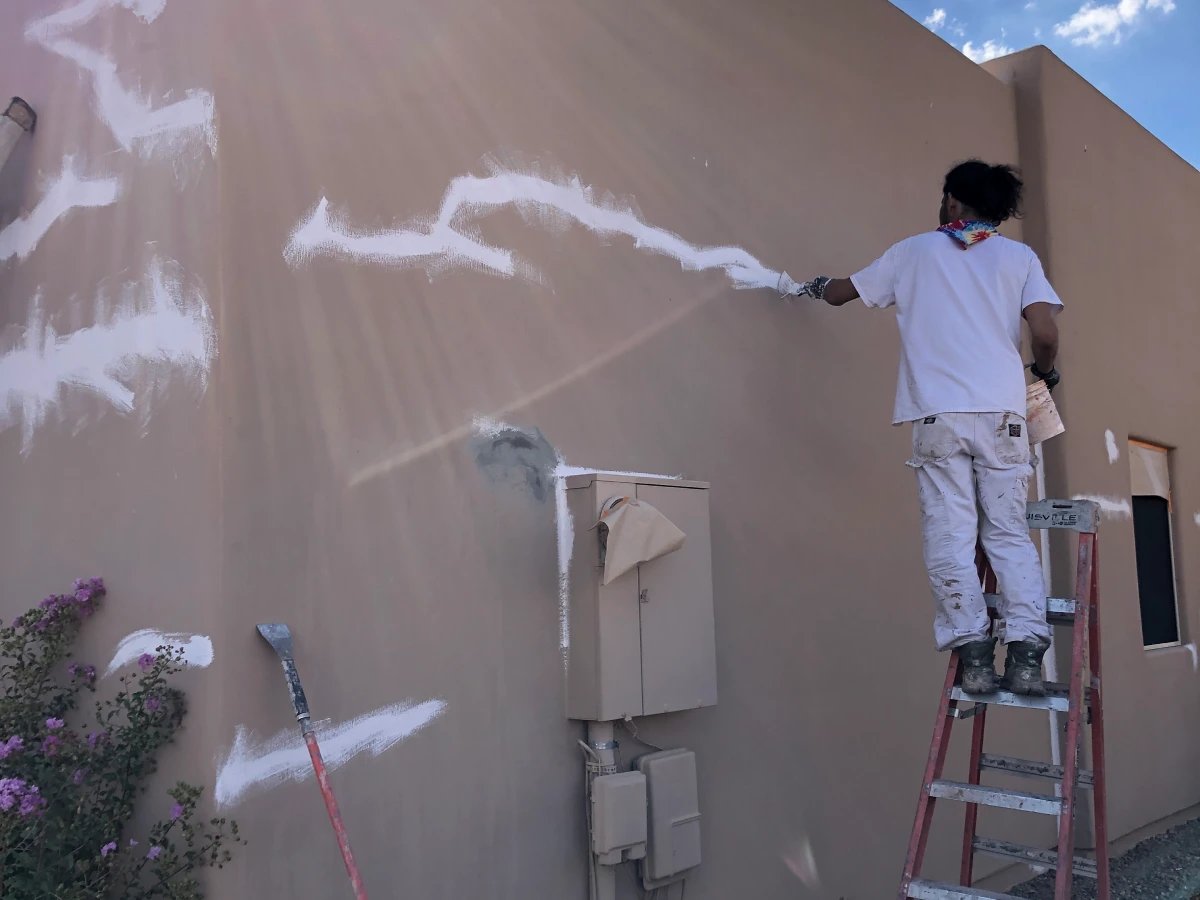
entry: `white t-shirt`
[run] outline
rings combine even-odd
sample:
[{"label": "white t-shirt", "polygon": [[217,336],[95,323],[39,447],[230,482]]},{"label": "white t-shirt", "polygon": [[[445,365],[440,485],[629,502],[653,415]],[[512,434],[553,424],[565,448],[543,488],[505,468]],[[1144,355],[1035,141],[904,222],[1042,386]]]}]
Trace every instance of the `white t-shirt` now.
[{"label": "white t-shirt", "polygon": [[897,306],[901,345],[899,375],[893,421],[894,425],[948,412],[1009,412],[1026,416],[1024,371],[1020,352],[1021,312],[1032,303],[1047,302],[1062,307],[1062,302],[1047,280],[1037,254],[1026,245],[997,234],[965,249],[949,235],[935,231],[902,240],[851,279],[866,306],[878,308]]}]

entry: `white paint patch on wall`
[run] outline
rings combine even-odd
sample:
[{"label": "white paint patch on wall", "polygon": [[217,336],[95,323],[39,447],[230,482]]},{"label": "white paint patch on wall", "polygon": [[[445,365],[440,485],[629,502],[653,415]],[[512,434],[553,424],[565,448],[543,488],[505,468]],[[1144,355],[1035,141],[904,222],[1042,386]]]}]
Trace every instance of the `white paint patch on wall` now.
[{"label": "white paint patch on wall", "polygon": [[194,142],[202,141],[215,156],[217,147],[214,98],[210,92],[196,89],[185,91],[183,99],[158,107],[152,107],[149,102],[122,84],[114,62],[102,54],[72,40],[62,39],[50,43],[47,49],[73,62],[91,75],[95,110],[122,148],[147,158],[155,155],[178,156],[187,151]]},{"label": "white paint patch on wall", "polygon": [[47,186],[41,198],[28,214],[9,223],[0,230],[0,264],[13,257],[24,259],[32,252],[54,223],[74,209],[113,205],[120,193],[120,182],[115,178],[83,179],[75,172],[71,156],[64,160],[62,172]]},{"label": "white paint patch on wall", "polygon": [[569,509],[565,479],[556,469],[554,481],[555,487],[555,510],[557,565],[557,579],[559,602],[560,650],[565,654],[569,651],[570,640],[569,623],[569,569],[574,540],[574,521]]},{"label": "white paint patch on wall", "polygon": [[83,1],[52,14],[36,20],[28,25],[25,32],[27,38],[41,43],[47,41],[60,34],[83,25],[104,10],[120,6],[130,10],[146,23],[154,21],[164,9],[166,0],[81,0]]},{"label": "white paint patch on wall", "polygon": [[1113,431],[1110,429],[1105,431],[1105,443],[1109,464],[1114,464],[1120,459],[1120,452],[1117,444],[1115,435]]},{"label": "white paint patch on wall", "polygon": [[1085,494],[1076,494],[1072,499],[1096,502],[1100,507],[1102,514],[1114,518],[1129,518],[1133,515],[1130,501],[1125,498],[1117,498]]},{"label": "white paint patch on wall", "polygon": [[319,256],[338,256],[362,262],[400,266],[421,265],[431,274],[446,268],[468,267],[508,277],[517,275],[538,280],[537,272],[505,249],[491,245],[465,230],[479,217],[501,207],[513,206],[527,219],[555,226],[572,221],[605,238],[624,235],[633,239],[636,248],[677,260],[684,271],[722,270],[735,288],[776,288],[780,273],[767,268],[744,249],[732,246],[704,247],[693,245],[671,231],[646,224],[631,208],[617,204],[611,197],[600,197],[576,177],[562,183],[533,175],[501,170],[488,177],[460,176],[450,183],[435,219],[394,230],[356,231],[330,212],[328,200],[323,196],[292,233],[282,254],[293,267]]},{"label": "white paint patch on wall", "polygon": [[[248,793],[269,789],[288,781],[301,782],[313,776],[310,757],[305,742],[295,729],[287,729],[261,742],[243,726],[237,726],[232,747],[219,762],[214,794],[218,808],[229,807],[241,801]],[[377,756],[426,726],[444,712],[446,705],[440,698],[416,704],[405,701],[373,711],[336,726],[325,720],[314,723],[327,770],[334,771],[362,752]]]},{"label": "white paint patch on wall", "polygon": [[144,654],[156,654],[159,646],[170,645],[172,655],[178,650],[183,650],[182,660],[187,666],[203,668],[212,664],[214,657],[212,641],[208,636],[199,634],[167,633],[151,629],[143,629],[128,635],[120,641],[102,677],[108,677],[120,669],[133,663]]},{"label": "white paint patch on wall", "polygon": [[[212,315],[200,286],[186,286],[176,263],[155,257],[141,280],[123,285],[115,312],[105,315],[109,299],[102,293],[96,301],[100,323],[60,336],[49,323],[36,299],[20,343],[0,355],[0,431],[20,421],[22,428],[22,453],[29,453],[36,428],[63,403],[69,388],[82,389],[97,395],[122,414],[132,412],[142,396],[148,399],[164,390],[168,375],[180,375],[203,391],[217,348]],[[152,405],[141,403],[142,414],[148,420]]]},{"label": "white paint patch on wall", "polygon": [[89,75],[92,83],[95,110],[123,149],[148,157],[159,154],[178,158],[200,140],[215,156],[217,143],[214,99],[209,91],[187,90],[183,99],[155,108],[146,99],[124,85],[118,75],[116,63],[108,56],[62,35],[89,21],[105,9],[123,5],[148,23],[154,21],[165,8],[165,0],[84,0],[79,4],[30,23],[25,30],[26,38],[77,65]]},{"label": "white paint patch on wall", "polygon": [[1197,526],[1200,526],[1200,512],[1198,512],[1194,514],[1194,521]]}]

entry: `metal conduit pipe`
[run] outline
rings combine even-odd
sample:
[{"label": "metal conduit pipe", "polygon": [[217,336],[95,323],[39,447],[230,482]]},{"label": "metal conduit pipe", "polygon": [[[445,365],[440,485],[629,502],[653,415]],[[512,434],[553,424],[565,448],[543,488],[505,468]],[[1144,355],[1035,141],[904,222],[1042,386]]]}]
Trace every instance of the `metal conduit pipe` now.
[{"label": "metal conduit pipe", "polygon": [[585,803],[587,810],[587,832],[589,863],[589,900],[616,900],[616,871],[614,866],[599,864],[593,851],[592,836],[592,781],[601,775],[612,774],[617,771],[617,746],[613,722],[588,721],[587,727],[585,775],[586,781]]}]

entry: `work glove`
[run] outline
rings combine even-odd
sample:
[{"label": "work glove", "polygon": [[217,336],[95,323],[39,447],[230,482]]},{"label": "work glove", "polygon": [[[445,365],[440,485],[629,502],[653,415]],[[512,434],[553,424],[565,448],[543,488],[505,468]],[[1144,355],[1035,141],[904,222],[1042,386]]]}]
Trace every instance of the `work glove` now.
[{"label": "work glove", "polygon": [[1044,373],[1039,370],[1036,363],[1032,363],[1029,368],[1032,375],[1036,378],[1045,382],[1048,391],[1052,393],[1054,388],[1059,384],[1061,377],[1056,368],[1052,367],[1049,373]]},{"label": "work glove", "polygon": [[824,293],[827,286],[832,279],[826,276],[820,276],[803,283],[796,282],[785,272],[780,275],[779,290],[781,296],[807,296],[819,300],[824,300]]}]

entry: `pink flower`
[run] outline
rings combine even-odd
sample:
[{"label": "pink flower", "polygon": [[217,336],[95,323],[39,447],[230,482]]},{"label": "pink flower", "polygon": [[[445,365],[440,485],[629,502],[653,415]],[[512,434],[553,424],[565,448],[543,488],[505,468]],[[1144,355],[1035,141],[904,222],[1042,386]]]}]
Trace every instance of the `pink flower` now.
[{"label": "pink flower", "polygon": [[129,841],[129,845],[130,847],[134,847],[138,845],[140,843],[135,839],[131,838]]},{"label": "pink flower", "polygon": [[81,768],[74,771],[72,778],[72,782],[77,786],[82,784],[86,777],[87,771]]},{"label": "pink flower", "polygon": [[64,727],[64,720],[52,717],[45,720],[45,724],[48,730],[57,730]]},{"label": "pink flower", "polygon": [[49,735],[43,739],[42,747],[42,751],[48,758],[56,755],[62,743],[62,739],[56,735]]},{"label": "pink flower", "polygon": [[146,854],[146,858],[153,861],[159,857],[163,851],[163,847],[155,845],[151,847]]},{"label": "pink flower", "polygon": [[172,821],[177,820],[183,815],[184,809],[177,801],[172,806],[170,812],[170,817]]},{"label": "pink flower", "polygon": [[116,852],[117,848],[117,843],[114,841],[110,841],[101,847],[100,852],[101,857],[106,857],[110,854]]},{"label": "pink flower", "polygon": [[144,671],[146,671],[153,667],[157,658],[154,654],[148,653],[144,653],[138,658],[137,662],[140,668]]},{"label": "pink flower", "polygon": [[90,732],[87,741],[89,749],[94,751],[98,745],[106,741],[108,737],[107,731]]}]

